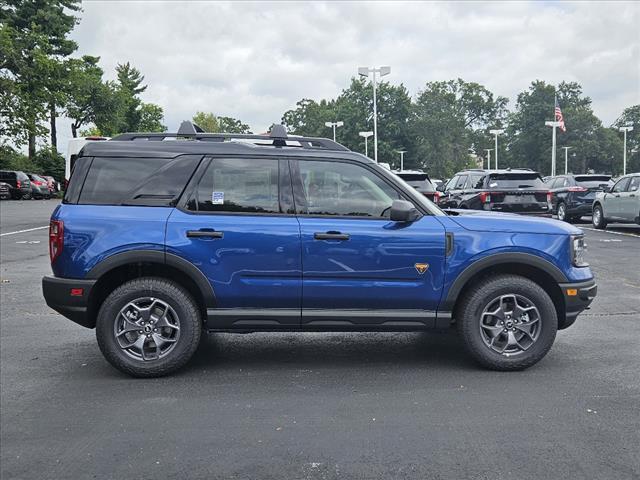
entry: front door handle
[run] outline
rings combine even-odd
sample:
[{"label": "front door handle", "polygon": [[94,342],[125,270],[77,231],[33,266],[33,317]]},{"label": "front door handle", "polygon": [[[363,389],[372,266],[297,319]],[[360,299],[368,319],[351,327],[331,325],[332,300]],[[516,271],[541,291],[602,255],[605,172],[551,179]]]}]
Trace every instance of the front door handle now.
[{"label": "front door handle", "polygon": [[318,232],[314,233],[314,238],[317,240],[349,240],[350,236],[349,234],[344,234],[340,232],[334,231],[329,231],[327,232]]},{"label": "front door handle", "polygon": [[223,238],[223,232],[219,231],[211,230],[190,230],[185,233],[188,238]]}]

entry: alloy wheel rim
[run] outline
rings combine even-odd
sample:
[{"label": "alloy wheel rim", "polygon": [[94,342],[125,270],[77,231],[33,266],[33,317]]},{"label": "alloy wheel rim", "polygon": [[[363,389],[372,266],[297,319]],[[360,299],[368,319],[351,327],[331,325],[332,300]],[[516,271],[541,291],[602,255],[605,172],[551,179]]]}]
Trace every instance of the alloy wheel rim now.
[{"label": "alloy wheel rim", "polygon": [[485,346],[499,354],[509,357],[522,354],[531,348],[539,338],[541,330],[541,317],[538,309],[532,301],[520,294],[505,294],[495,298],[486,305],[480,317],[479,323],[480,333]]},{"label": "alloy wheel rim", "polygon": [[173,350],[180,336],[180,323],[179,318],[174,309],[167,303],[154,297],[141,297],[129,302],[118,312],[114,324],[114,335],[119,347],[130,357],[142,361],[148,361],[157,360],[166,356]]},{"label": "alloy wheel rim", "polygon": [[560,206],[558,209],[558,217],[560,220],[564,220],[565,216],[565,209],[564,205],[560,205]]},{"label": "alloy wheel rim", "polygon": [[593,217],[594,215],[594,223],[597,225],[601,224],[600,223],[600,215],[601,215],[599,207],[594,210]]}]

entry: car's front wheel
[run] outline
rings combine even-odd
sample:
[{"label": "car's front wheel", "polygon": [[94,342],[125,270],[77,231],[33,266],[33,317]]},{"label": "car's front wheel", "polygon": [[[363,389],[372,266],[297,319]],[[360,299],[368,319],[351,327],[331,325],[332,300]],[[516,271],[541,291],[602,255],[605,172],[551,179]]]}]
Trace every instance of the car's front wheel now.
[{"label": "car's front wheel", "polygon": [[106,359],[116,368],[130,375],[138,377],[158,377],[174,372],[185,365],[193,355],[199,343],[202,328],[199,309],[190,294],[178,284],[166,279],[154,277],[144,277],[126,282],[111,293],[103,303],[98,314],[96,326],[96,334],[99,346]]},{"label": "car's front wheel", "polygon": [[520,370],[530,367],[543,358],[552,346],[556,335],[558,323],[555,307],[549,295],[536,283],[524,277],[506,274],[497,276],[475,284],[466,294],[456,312],[456,323],[466,349],[475,360],[488,369],[505,371]]},{"label": "car's front wheel", "polygon": [[594,206],[592,214],[592,222],[593,226],[597,229],[605,229],[607,225],[607,222],[604,216],[602,206],[598,204]]}]

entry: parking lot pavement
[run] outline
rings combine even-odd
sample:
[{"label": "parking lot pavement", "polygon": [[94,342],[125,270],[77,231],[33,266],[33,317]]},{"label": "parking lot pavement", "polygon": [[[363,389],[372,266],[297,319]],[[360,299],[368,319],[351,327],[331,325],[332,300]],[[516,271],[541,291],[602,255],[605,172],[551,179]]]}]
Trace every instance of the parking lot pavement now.
[{"label": "parking lot pavement", "polygon": [[[93,331],[79,327],[47,308],[41,296],[40,277],[49,272],[46,229],[0,237],[0,403],[0,475],[3,479],[162,478],[292,478],[488,478],[495,479],[564,478],[637,479],[640,475],[638,452],[640,441],[640,236],[637,226],[614,229],[625,235],[587,230],[588,255],[599,284],[599,296],[572,328],[559,333],[555,345],[544,360],[525,372],[506,373],[483,371],[468,360],[454,334],[281,334],[217,335],[209,337],[190,366],[170,378],[133,380],[112,369],[99,353]],[[46,225],[53,202],[3,202],[1,233]]]}]

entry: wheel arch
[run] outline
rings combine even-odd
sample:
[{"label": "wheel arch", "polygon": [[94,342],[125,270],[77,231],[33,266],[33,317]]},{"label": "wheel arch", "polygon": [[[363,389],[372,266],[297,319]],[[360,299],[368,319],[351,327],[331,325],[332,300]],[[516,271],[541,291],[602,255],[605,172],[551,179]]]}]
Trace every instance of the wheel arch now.
[{"label": "wheel arch", "polygon": [[139,250],[119,253],[107,258],[92,268],[85,278],[96,280],[88,299],[88,317],[94,327],[99,308],[110,293],[121,284],[132,279],[148,276],[152,276],[164,278],[174,281],[186,289],[196,299],[204,323],[207,319],[206,310],[215,306],[215,295],[209,282],[202,272],[190,262],[176,255],[166,253],[162,251],[146,250]]},{"label": "wheel arch", "polygon": [[531,254],[514,252],[512,253],[502,253],[488,256],[476,261],[466,268],[456,279],[450,288],[443,306],[444,310],[451,311],[455,320],[457,308],[468,291],[484,279],[490,276],[502,274],[512,274],[521,276],[532,280],[547,292],[554,304],[558,318],[558,329],[567,328],[566,306],[560,283],[568,282],[567,278],[559,268],[543,258]]}]

